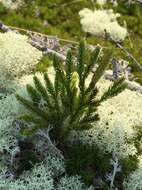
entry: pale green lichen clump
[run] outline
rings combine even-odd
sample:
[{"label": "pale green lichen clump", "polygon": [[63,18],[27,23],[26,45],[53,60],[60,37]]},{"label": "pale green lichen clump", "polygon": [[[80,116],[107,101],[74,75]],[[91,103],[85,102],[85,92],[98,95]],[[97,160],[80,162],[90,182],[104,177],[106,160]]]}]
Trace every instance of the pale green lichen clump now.
[{"label": "pale green lichen clump", "polygon": [[105,29],[115,40],[119,40],[123,41],[126,38],[127,34],[127,29],[121,26],[120,26],[117,20],[118,16],[119,17],[121,16],[118,14],[113,13],[113,10],[95,10],[93,11],[87,8],[82,9],[79,13],[81,20],[82,27],[84,32],[92,34],[98,36],[104,36],[105,34]]},{"label": "pale green lichen clump", "polygon": [[0,0],[0,1],[3,5],[4,7],[8,9],[15,10],[19,8],[23,3],[22,0]]},{"label": "pale green lichen clump", "polygon": [[[7,151],[12,151],[12,149],[10,150],[9,147],[13,147],[17,145],[17,142],[14,136],[16,135],[18,131],[15,130],[15,126],[13,126],[15,119],[16,119],[22,114],[23,114],[28,111],[23,105],[18,102],[15,96],[15,92],[6,96],[3,93],[3,97],[0,100],[0,142],[0,151],[2,151],[4,149],[9,150]],[[33,84],[33,74],[29,75],[25,75],[20,78],[15,78],[15,82],[16,86],[15,91],[24,97],[28,99],[29,98],[28,94],[26,90],[26,85],[30,83],[32,86]],[[52,68],[48,71],[51,79],[54,80],[54,73],[52,69]],[[42,79],[42,74],[38,73],[35,75]]]},{"label": "pale green lichen clump", "polygon": [[81,182],[80,176],[74,176],[70,177],[66,176],[65,177],[61,179],[57,188],[57,190],[94,190],[93,186],[88,188],[85,187],[84,183]]},{"label": "pale green lichen clump", "polygon": [[0,78],[0,82],[1,88],[7,88],[5,87],[9,86],[9,81],[11,84],[11,80],[14,80],[15,77],[19,77],[26,73],[30,73],[32,69],[34,69],[37,64],[41,58],[42,56],[42,52],[31,46],[28,42],[28,37],[24,35],[18,34],[14,32],[9,32],[5,33],[0,33]]},{"label": "pale green lichen clump", "polygon": [[[78,138],[85,144],[87,143],[91,146],[98,146],[100,150],[105,153],[107,152],[112,153],[116,155],[120,158],[124,158],[130,155],[135,155],[137,151],[133,143],[128,143],[128,140],[131,140],[135,135],[135,131],[133,127],[136,126],[141,126],[142,124],[142,107],[139,105],[142,105],[142,95],[136,92],[133,92],[129,90],[126,90],[121,93],[115,97],[112,98],[106,101],[101,104],[98,110],[98,112],[100,116],[100,120],[95,124],[93,128],[85,132],[80,132],[80,133],[79,137],[76,137],[76,134],[73,134],[75,139]],[[98,85],[99,90],[103,92],[111,83],[110,82],[105,80],[101,80],[101,81]]]},{"label": "pale green lichen clump", "polygon": [[103,5],[108,1],[106,0],[97,0],[96,2],[101,5]]},{"label": "pale green lichen clump", "polygon": [[[57,157],[56,158],[49,155],[46,160],[38,165],[35,165],[33,169],[30,171],[26,172],[22,175],[20,177],[18,180],[11,182],[9,180],[5,180],[1,178],[0,179],[0,188],[4,190],[51,190],[93,190],[93,187],[87,188],[81,180],[82,179],[78,176],[76,176],[68,177],[65,173],[64,161]],[[54,180],[56,178],[58,178],[59,182],[58,186]],[[65,175],[65,177],[60,177],[63,175]]]}]

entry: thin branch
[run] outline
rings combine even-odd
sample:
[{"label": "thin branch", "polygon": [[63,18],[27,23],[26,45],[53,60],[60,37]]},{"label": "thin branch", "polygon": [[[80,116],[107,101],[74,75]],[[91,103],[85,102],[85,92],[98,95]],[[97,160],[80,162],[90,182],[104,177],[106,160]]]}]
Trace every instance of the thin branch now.
[{"label": "thin branch", "polygon": [[56,56],[63,61],[67,60],[66,59],[66,56],[54,50],[47,47],[48,46],[44,47],[40,44],[40,42],[32,40],[30,40],[29,43],[33,46],[39,49],[43,52],[43,55],[55,55]]},{"label": "thin branch", "polygon": [[57,4],[56,7],[61,7],[59,6],[63,7],[68,6],[73,4],[82,2],[84,0],[73,0],[73,1],[61,4]]},{"label": "thin branch", "polygon": [[50,135],[49,134],[52,129],[52,127],[50,127],[45,131],[47,132],[40,130],[39,131],[37,134],[45,138],[49,144],[50,147],[54,153],[60,157],[64,158],[63,157],[63,154],[61,152],[52,142],[50,138]]},{"label": "thin branch", "polygon": [[[73,40],[69,40],[57,37],[56,35],[52,36],[54,35],[49,35],[34,31],[26,29],[13,26],[8,26],[10,25],[6,26],[9,27],[11,29],[27,33],[27,35],[32,33],[35,34],[39,35],[40,36],[46,37],[50,39],[53,39],[54,38],[62,42],[69,43],[70,44],[79,45],[79,42]],[[101,46],[102,48],[107,49],[112,49],[110,46],[110,48],[106,46]],[[91,46],[93,45],[88,45]],[[117,47],[116,49],[118,49]]]},{"label": "thin branch", "polygon": [[113,167],[113,171],[111,177],[110,189],[113,189],[114,185],[115,177],[116,179],[116,174],[121,171],[121,166],[119,166],[118,158],[115,156],[112,157],[114,158],[110,160],[110,162]]},{"label": "thin branch", "polygon": [[142,73],[142,66],[141,65],[135,58],[127,49],[123,47],[119,41],[116,41],[105,29],[105,35],[106,39],[107,39],[111,42],[113,43],[126,54],[126,56],[132,60],[140,70]]},{"label": "thin branch", "polygon": [[135,82],[132,82],[128,80],[125,80],[126,85],[127,83],[127,88],[133,91],[140,92],[138,93],[142,94],[142,86]]},{"label": "thin branch", "polygon": [[4,31],[2,32],[7,32],[12,31],[9,27],[0,22],[0,30]]},{"label": "thin branch", "polygon": [[66,60],[66,56],[62,54],[57,52],[54,50],[47,48],[46,49],[43,53],[45,55],[51,54],[56,56],[60,59],[64,61]]},{"label": "thin branch", "polygon": [[[125,79],[124,82],[127,86],[127,90],[128,89],[132,91],[135,91],[141,94],[142,94],[142,86],[136,82],[128,81],[130,80]],[[114,81],[114,77],[111,75],[106,73],[104,76],[106,80]]]},{"label": "thin branch", "polygon": [[138,3],[142,3],[142,0],[134,0],[137,1]]},{"label": "thin branch", "polygon": [[119,164],[117,156],[113,155],[113,157],[110,161],[111,166],[112,164],[113,170],[112,172],[107,174],[106,176],[106,180],[109,181],[110,181],[110,190],[116,189],[114,183],[116,176],[118,172],[121,172],[121,166]]},{"label": "thin branch", "polygon": [[[49,54],[57,56],[58,58],[64,61],[66,60],[66,56],[54,50],[49,48],[46,46],[46,48],[41,45],[39,40],[39,42],[38,42],[37,38],[35,42],[33,37],[33,40],[31,37],[30,43],[31,45],[41,50],[42,50],[42,51],[44,55],[49,55]],[[0,23],[0,28],[3,32],[7,32],[14,31],[9,28],[12,28],[16,30],[26,31],[27,32],[27,30],[23,29],[20,29],[16,27],[11,27],[7,26],[2,23]],[[41,35],[40,33],[32,32],[30,33],[29,31],[28,31],[30,34],[32,33]],[[55,35],[54,37],[50,36],[50,38],[54,38],[55,40]],[[49,37],[48,35],[43,35],[44,36]],[[44,52],[43,50],[44,48]]]},{"label": "thin branch", "polygon": [[58,40],[63,42],[70,43],[78,45],[79,43],[75,41],[64,39],[60,38],[56,38],[58,37],[56,36],[49,35],[34,31],[30,30],[17,27],[11,26],[6,26],[8,27],[15,30],[26,32],[27,34],[30,33],[36,34],[41,36],[50,38],[54,38],[58,39]]}]

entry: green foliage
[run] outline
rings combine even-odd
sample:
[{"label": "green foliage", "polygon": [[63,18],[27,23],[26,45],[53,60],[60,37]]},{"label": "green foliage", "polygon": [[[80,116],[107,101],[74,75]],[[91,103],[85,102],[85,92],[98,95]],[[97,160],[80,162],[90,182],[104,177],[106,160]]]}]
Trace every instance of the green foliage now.
[{"label": "green foliage", "polygon": [[125,82],[124,84],[124,80],[125,79],[121,78],[119,79],[111,86],[109,88],[107,92],[105,92],[101,98],[101,101],[105,101],[109,95],[109,97],[112,97],[114,96],[117,95],[118,90],[120,92],[122,92],[127,86]]},{"label": "green foliage", "polygon": [[[78,141],[70,145],[68,145],[66,149],[67,158],[66,161],[66,169],[69,175],[81,175],[84,181],[87,185],[91,185],[94,178],[96,178],[101,175],[103,181],[102,188],[104,189],[108,189],[107,186],[109,183],[107,185],[105,175],[106,177],[106,173],[110,172],[111,173],[113,169],[112,165],[110,163],[111,158],[112,160],[112,155],[108,153],[103,154],[99,149],[97,146],[90,146],[83,144],[79,141]],[[120,160],[120,164],[122,167],[122,172],[118,173],[116,177],[116,181],[117,187],[123,188],[122,187],[123,179],[129,176],[138,166],[138,160],[136,156],[131,156],[124,159]]]},{"label": "green foliage", "polygon": [[136,134],[133,140],[134,140],[135,144],[136,147],[139,155],[141,155],[142,153],[142,148],[141,144],[142,140],[142,127],[140,126],[135,126],[134,129],[136,130]]},{"label": "green foliage", "polygon": [[[100,100],[96,99],[97,91],[96,84],[99,80],[103,74],[108,64],[111,57],[112,51],[108,52],[104,59],[100,57],[101,48],[98,46],[91,54],[90,59],[87,64],[84,62],[85,58],[86,48],[84,42],[81,42],[79,46],[77,60],[75,63],[71,51],[68,52],[66,60],[66,66],[64,67],[57,57],[54,57],[53,64],[55,72],[55,79],[53,83],[45,72],[44,77],[45,85],[41,83],[39,79],[35,75],[33,79],[35,87],[27,84],[27,90],[30,96],[31,100],[26,99],[17,94],[16,96],[18,100],[36,115],[26,115],[22,117],[22,119],[34,124],[30,129],[24,129],[22,134],[30,134],[41,128],[52,126],[55,130],[56,135],[61,138],[67,136],[71,130],[83,130],[90,129],[93,125],[98,119],[97,109],[100,102],[112,97],[116,95],[124,89],[124,85],[121,88],[122,80],[118,81],[104,94]],[[98,66],[92,77],[88,87],[85,84],[88,77],[92,72],[92,68],[98,64]]]},{"label": "green foliage", "polygon": [[87,185],[91,185],[94,178],[94,177],[101,176],[105,176],[106,173],[112,169],[110,163],[111,155],[107,154],[104,155],[98,148],[93,146],[93,147],[85,145],[84,146],[81,142],[77,142],[72,145],[67,147],[66,153],[67,155],[66,164],[66,168],[69,175],[81,175]]},{"label": "green foliage", "polygon": [[123,176],[125,176],[125,177],[132,173],[132,172],[138,168],[138,160],[137,156],[131,156],[127,158],[126,158],[121,161],[122,168],[123,170]]},{"label": "green foliage", "polygon": [[19,153],[20,160],[19,164],[18,162],[15,168],[16,160],[11,167],[13,168],[11,168],[17,177],[23,173],[23,171],[29,170],[37,163],[41,162],[41,158],[40,155],[38,155],[37,151],[35,151],[36,149],[31,139],[20,139],[19,137],[18,141],[18,145],[20,149],[20,155]]},{"label": "green foliage", "polygon": [[39,72],[38,71],[43,73],[47,71],[47,70],[52,64],[51,60],[46,56],[43,56],[41,60],[37,65],[35,71],[35,72]]},{"label": "green foliage", "polygon": [[141,18],[142,8],[141,4],[137,3],[134,3],[130,5],[126,4],[123,2],[119,2],[118,6],[114,9],[122,14],[124,19],[127,23],[127,27],[134,32],[139,34],[140,36],[142,35],[141,28],[142,22]]}]

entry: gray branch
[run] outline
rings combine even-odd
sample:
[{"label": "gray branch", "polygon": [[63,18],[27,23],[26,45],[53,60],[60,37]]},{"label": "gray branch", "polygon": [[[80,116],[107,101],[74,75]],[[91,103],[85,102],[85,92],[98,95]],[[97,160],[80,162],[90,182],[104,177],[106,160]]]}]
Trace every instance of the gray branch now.
[{"label": "gray branch", "polygon": [[125,53],[127,57],[131,59],[136,65],[140,70],[142,73],[142,68],[141,64],[137,61],[133,55],[128,52],[128,50],[121,45],[121,42],[117,41],[105,30],[105,38],[109,40],[109,41],[113,43]]},{"label": "gray branch", "polygon": [[60,53],[55,50],[56,49],[60,46],[58,40],[56,38],[52,39],[48,39],[44,40],[42,37],[33,35],[32,37],[32,34],[29,40],[29,42],[30,44],[43,52],[43,55],[52,55],[56,56],[63,61],[67,60],[66,59],[66,56]]},{"label": "gray branch", "polygon": [[63,154],[61,152],[53,143],[50,138],[50,135],[49,134],[52,129],[52,127],[49,127],[46,131],[40,130],[39,131],[37,134],[46,139],[48,144],[49,144],[49,146],[55,155],[56,155],[63,158]]},{"label": "gray branch", "polygon": [[47,47],[45,51],[43,51],[44,56],[45,55],[49,55],[47,54],[51,55],[49,54],[54,55],[56,56],[63,61],[67,60],[66,59],[66,58],[67,57],[62,54],[58,52],[57,52],[54,50],[48,48]]},{"label": "gray branch", "polygon": [[[127,80],[126,78],[124,81],[124,82],[127,86],[127,90],[128,89],[132,91],[135,91],[141,94],[142,94],[142,86],[139,84],[135,82]],[[107,74],[107,72],[104,76],[106,80],[115,81],[113,75]]]},{"label": "gray branch", "polygon": [[2,32],[7,32],[12,31],[12,30],[1,22],[0,23],[0,30],[4,31]]},{"label": "gray branch", "polygon": [[[31,35],[29,41],[29,43],[33,46],[37,48],[43,52],[43,55],[54,55],[56,56],[63,61],[67,60],[66,59],[66,56],[60,53],[55,50],[53,50],[57,48],[58,45],[59,47],[58,40],[56,38],[47,40],[48,41],[49,41],[48,45],[44,40],[44,39],[39,36],[32,35],[30,34]],[[8,27],[2,23],[0,23],[0,29],[4,32],[11,32],[9,31],[17,32],[13,30],[12,30]]]}]

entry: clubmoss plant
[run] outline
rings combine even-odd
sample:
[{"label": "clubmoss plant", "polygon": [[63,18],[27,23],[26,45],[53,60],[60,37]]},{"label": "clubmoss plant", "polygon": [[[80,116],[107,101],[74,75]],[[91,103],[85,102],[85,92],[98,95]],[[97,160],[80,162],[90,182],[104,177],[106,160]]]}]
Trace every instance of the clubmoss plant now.
[{"label": "clubmoss plant", "polygon": [[[84,42],[81,42],[79,46],[77,60],[73,59],[72,52],[68,51],[65,68],[63,65],[56,57],[54,57],[53,64],[55,72],[55,79],[53,83],[45,72],[44,77],[45,84],[43,84],[35,75],[33,79],[35,86],[27,85],[27,90],[30,96],[31,100],[28,100],[17,94],[16,96],[19,101],[29,109],[31,110],[31,115],[24,115],[20,118],[30,124],[28,128],[22,129],[22,133],[26,135],[34,134],[37,130],[52,127],[56,137],[60,139],[65,139],[72,130],[85,130],[90,129],[93,125],[99,118],[97,113],[97,109],[100,103],[101,102],[116,95],[122,91],[126,87],[123,83],[122,78],[120,81],[116,81],[103,96],[98,100],[96,96],[98,91],[96,84],[102,76],[111,58],[112,50],[106,53],[105,59],[100,56],[101,49],[98,45],[92,54],[91,52],[90,60],[85,61],[85,56],[87,51]],[[86,81],[91,74],[95,65],[97,68],[93,74],[91,79],[88,85],[86,85]]]}]

